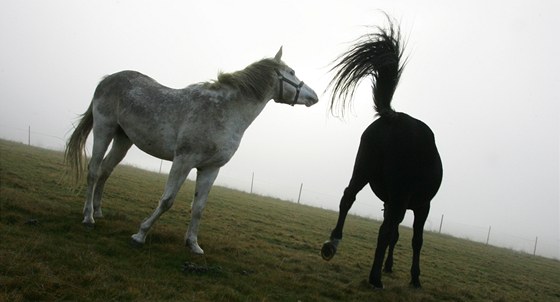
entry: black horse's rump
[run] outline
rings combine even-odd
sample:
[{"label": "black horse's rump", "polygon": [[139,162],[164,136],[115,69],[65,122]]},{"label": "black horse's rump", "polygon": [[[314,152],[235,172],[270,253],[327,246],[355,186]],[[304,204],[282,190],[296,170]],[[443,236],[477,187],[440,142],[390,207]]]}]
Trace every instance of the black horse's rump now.
[{"label": "black horse's rump", "polygon": [[371,76],[375,109],[379,116],[363,133],[350,182],[342,197],[337,225],[322,250],[323,258],[329,260],[333,257],[341,237],[346,216],[354,201],[358,192],[367,184],[384,203],[384,221],[380,227],[374,261],[368,281],[375,287],[382,288],[381,273],[385,252],[389,248],[384,270],[391,273],[393,264],[393,250],[399,236],[398,228],[408,208],[414,211],[413,238],[413,259],[411,271],[411,286],[421,287],[419,277],[420,273],[419,260],[423,239],[423,230],[430,208],[430,202],[437,192],[441,184],[443,172],[441,160],[436,146],[433,132],[425,123],[406,114],[394,111],[391,106],[391,101],[404,67],[402,62],[403,49],[399,29],[387,15],[389,22],[388,30],[378,27],[378,32],[363,37],[338,59],[338,63],[334,66],[335,75],[330,85],[334,87],[331,102],[331,110],[344,114],[344,110],[352,100],[354,89],[363,78]]}]

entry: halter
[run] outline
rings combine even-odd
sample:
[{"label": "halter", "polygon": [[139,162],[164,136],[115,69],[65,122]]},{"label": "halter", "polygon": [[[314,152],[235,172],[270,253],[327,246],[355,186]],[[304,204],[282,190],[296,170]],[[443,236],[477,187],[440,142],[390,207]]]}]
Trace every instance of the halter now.
[{"label": "halter", "polygon": [[277,69],[275,69],[276,72],[278,76],[280,89],[280,94],[279,98],[283,100],[283,83],[285,82],[291,85],[296,89],[296,93],[293,102],[289,105],[294,106],[297,102],[301,89],[302,86],[303,88],[304,82],[302,81],[298,84],[291,80],[287,78]]}]

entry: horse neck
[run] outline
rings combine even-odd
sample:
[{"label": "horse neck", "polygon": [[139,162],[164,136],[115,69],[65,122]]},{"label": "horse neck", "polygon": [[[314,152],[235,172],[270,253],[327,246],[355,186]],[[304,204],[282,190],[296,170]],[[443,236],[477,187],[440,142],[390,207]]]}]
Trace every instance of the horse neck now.
[{"label": "horse neck", "polygon": [[235,127],[240,129],[243,133],[257,117],[262,111],[268,103],[272,98],[272,93],[268,94],[265,98],[258,100],[252,97],[248,97],[240,93],[234,93],[231,100],[228,101],[229,107],[229,113],[232,118]]}]

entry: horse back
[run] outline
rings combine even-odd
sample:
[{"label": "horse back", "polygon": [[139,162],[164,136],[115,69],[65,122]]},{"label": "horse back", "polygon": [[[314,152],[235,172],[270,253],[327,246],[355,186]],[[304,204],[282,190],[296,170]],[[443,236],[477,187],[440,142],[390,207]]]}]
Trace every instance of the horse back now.
[{"label": "horse back", "polygon": [[94,99],[100,99],[109,97],[114,96],[120,96],[133,88],[133,82],[140,80],[140,81],[157,83],[156,81],[145,75],[141,73],[134,71],[126,70],[109,75],[103,78],[96,88],[94,95]]}]

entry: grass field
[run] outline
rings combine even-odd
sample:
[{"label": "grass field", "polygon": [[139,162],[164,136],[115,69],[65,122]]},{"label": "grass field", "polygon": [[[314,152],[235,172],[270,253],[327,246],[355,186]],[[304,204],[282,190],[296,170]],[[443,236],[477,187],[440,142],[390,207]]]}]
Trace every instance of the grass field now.
[{"label": "grass field", "polygon": [[395,255],[395,273],[384,276],[385,290],[373,291],[367,284],[379,222],[353,216],[348,217],[344,238],[334,259],[329,262],[322,261],[319,253],[322,242],[326,240],[336,220],[336,213],[219,187],[213,187],[198,238],[206,256],[193,256],[183,245],[183,237],[190,218],[189,209],[194,184],[186,182],[173,208],[156,223],[142,248],[132,247],[129,242],[130,235],[136,232],[140,222],[153,211],[162,192],[166,176],[125,166],[118,167],[106,186],[104,208],[105,219],[98,219],[94,230],[82,227],[83,186],[77,189],[65,177],[61,153],[0,140],[0,301],[163,301],[167,300],[178,301],[560,301],[560,262],[432,233],[426,233],[421,265],[423,289],[415,290],[408,287],[411,258],[411,230],[403,227]]}]

